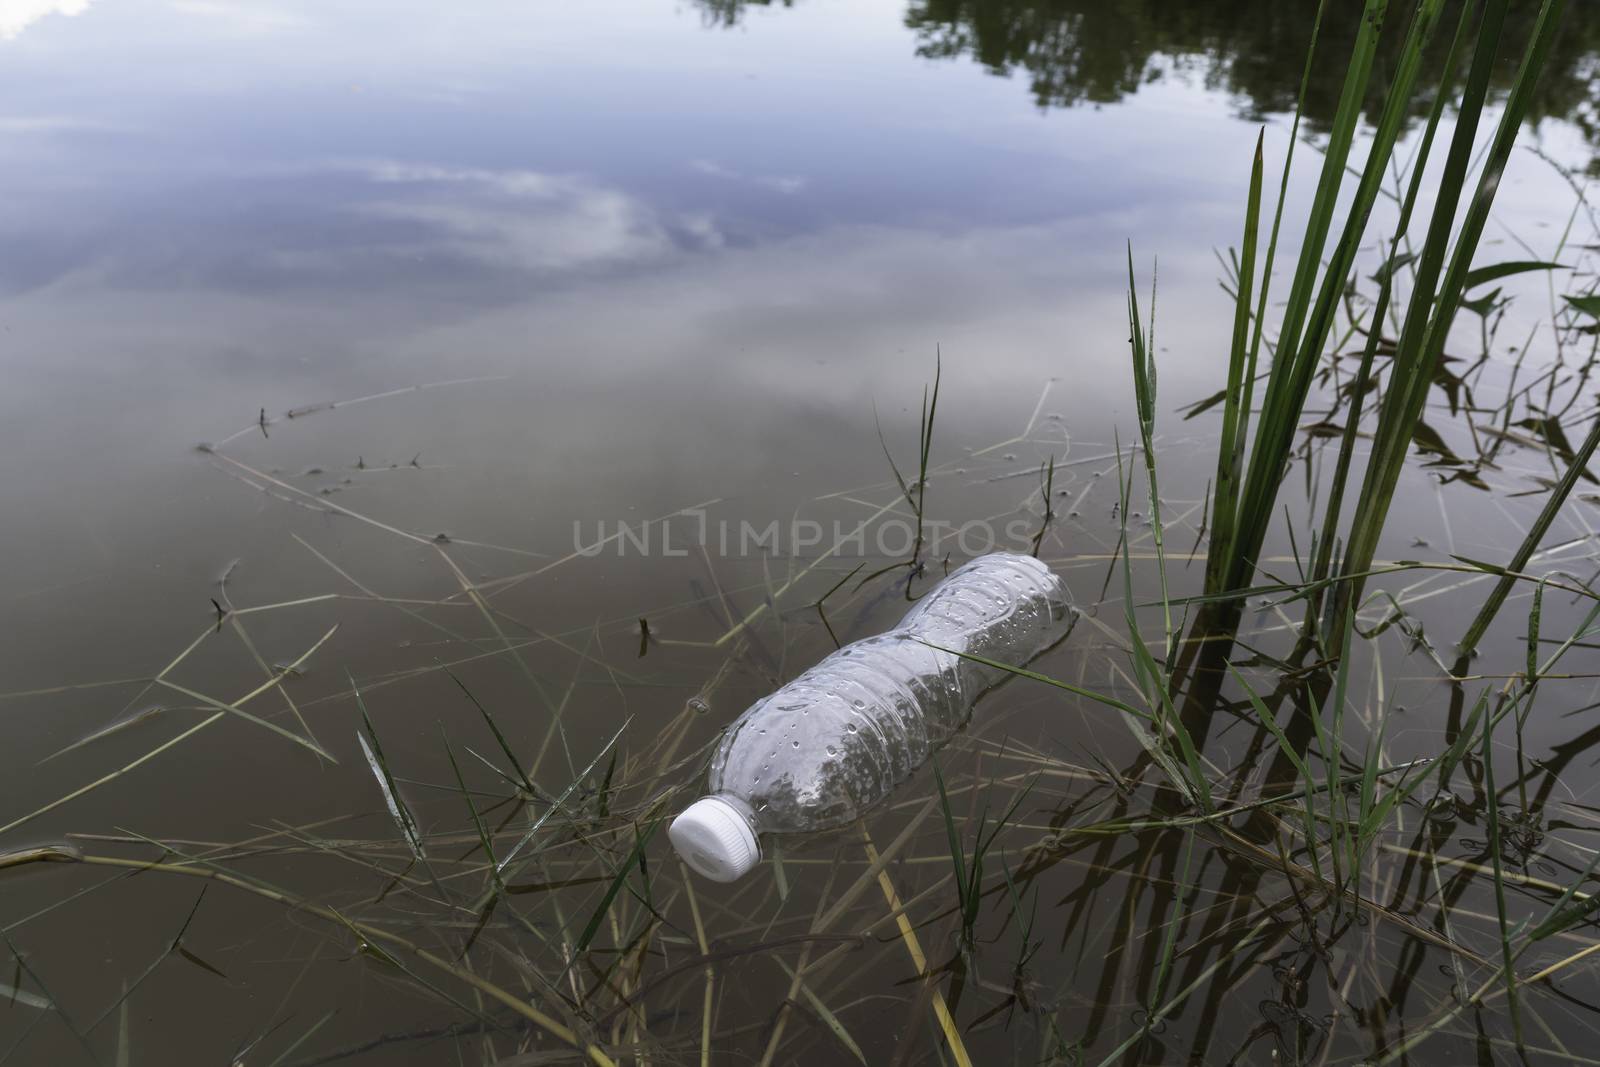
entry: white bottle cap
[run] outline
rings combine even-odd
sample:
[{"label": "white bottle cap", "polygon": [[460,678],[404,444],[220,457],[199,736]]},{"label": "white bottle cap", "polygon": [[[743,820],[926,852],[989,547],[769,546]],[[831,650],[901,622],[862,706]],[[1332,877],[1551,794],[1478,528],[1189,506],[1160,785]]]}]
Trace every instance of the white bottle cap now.
[{"label": "white bottle cap", "polygon": [[733,805],[719,797],[708,796],[697,800],[676,817],[669,829],[669,837],[675,849],[687,864],[698,873],[716,882],[728,883],[738,880],[760,860],[760,850],[756,835],[746,816]]}]

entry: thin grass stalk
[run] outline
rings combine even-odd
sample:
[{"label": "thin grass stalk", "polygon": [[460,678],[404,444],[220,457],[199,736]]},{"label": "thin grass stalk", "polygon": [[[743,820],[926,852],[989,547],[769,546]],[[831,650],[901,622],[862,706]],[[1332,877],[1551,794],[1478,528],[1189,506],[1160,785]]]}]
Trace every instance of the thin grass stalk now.
[{"label": "thin grass stalk", "polygon": [[[1281,919],[1269,911],[1230,945],[1220,950],[1217,959],[1204,967],[1194,979],[1151,1014],[1148,1026],[1153,1027],[1158,1025],[1196,991],[1209,985],[1214,976],[1227,965],[1230,960],[1250,949],[1259,937]],[[1142,1028],[1121,1043],[1099,1062],[1098,1067],[1109,1067],[1122,1061],[1124,1056],[1145,1038],[1148,1028]]]},{"label": "thin grass stalk", "polygon": [[[1244,691],[1260,722],[1275,739],[1281,751],[1304,781],[1302,815],[1307,852],[1314,874],[1318,881],[1324,880],[1316,828],[1315,798],[1318,788],[1306,760],[1309,754],[1309,745],[1305,756],[1297,752],[1292,743],[1277,723],[1273,713],[1265,704],[1245,677],[1230,663],[1226,668]],[[1335,849],[1330,856],[1337,886],[1338,857]],[[1288,797],[1274,797],[1274,802],[1285,801]],[[1330,817],[1330,843],[1332,839],[1332,821]],[[1330,791],[1330,806],[1333,797]]]},{"label": "thin grass stalk", "polygon": [[[700,1038],[700,1067],[711,1067],[711,1040],[716,978],[715,968],[708,961],[705,970]],[[680,858],[677,865],[689,904],[697,945],[702,957],[710,960],[710,948],[696,893],[687,868]]]},{"label": "thin grass stalk", "polygon": [[1517,1046],[1523,1045],[1522,1026],[1516,989],[1517,983],[1507,912],[1504,869],[1501,853],[1501,833],[1499,821],[1499,800],[1494,781],[1492,740],[1495,716],[1484,716],[1481,757],[1483,764],[1487,837],[1487,846],[1491,857],[1498,932],[1502,953],[1502,964],[1507,998]]},{"label": "thin grass stalk", "polygon": [[[1131,242],[1128,247],[1128,315],[1136,401],[1151,512],[1151,526],[1162,598],[1164,637],[1170,653],[1173,632],[1167,583],[1154,435],[1157,393],[1157,367],[1153,352],[1155,281],[1153,276],[1148,338],[1140,320],[1131,247]],[[1126,550],[1126,508],[1124,503],[1122,544]]]},{"label": "thin grass stalk", "polygon": [[[1321,714],[1314,713],[1311,717],[1312,726],[1323,761],[1328,789],[1327,816],[1329,824],[1330,858],[1335,884],[1341,893],[1359,891],[1358,847],[1350,841],[1349,797],[1342,778],[1343,729],[1350,668],[1349,656],[1338,663],[1331,698],[1331,710],[1326,722]],[[1346,636],[1354,625],[1354,612],[1346,610],[1343,625]]]},{"label": "thin grass stalk", "polygon": [[[281,1067],[304,1043],[308,1041],[327,1023],[333,1019],[340,1009],[336,1007],[323,1014],[320,1018],[288,1045],[265,1067]],[[124,1005],[121,1027],[122,1039],[119,1045],[119,1065],[126,1067],[129,1061],[126,1055],[128,1051],[127,1040],[127,1022],[126,1005]]]},{"label": "thin grass stalk", "polygon": [[931,445],[942,374],[942,352],[936,345],[936,369],[935,378],[930,397],[925,393],[924,410],[920,433],[920,452],[918,486],[916,547],[913,554],[912,565],[914,570],[919,561],[922,547],[925,509],[925,497],[929,476],[929,465],[931,454]]},{"label": "thin grass stalk", "polygon": [[347,928],[368,944],[386,943],[410,952],[433,967],[448,974],[521,1015],[557,1039],[583,1052],[596,1067],[615,1067],[615,1062],[601,1048],[584,1040],[571,1028],[500,986],[388,929],[347,918],[334,909],[303,899],[265,883],[184,857],[184,862],[148,861],[123,857],[83,854],[71,849],[54,849],[46,856],[23,854],[16,860],[0,855],[0,869],[43,859],[117,868],[134,872],[157,872],[203,878],[226,884],[290,908]]},{"label": "thin grass stalk", "polygon": [[[21,985],[20,979],[24,974],[38,987],[44,999],[50,1006],[50,1012],[59,1019],[88,1056],[89,1062],[98,1066],[101,1062],[86,1034],[73,1020],[44,980],[28,963],[24,956],[8,936],[0,935],[12,956],[19,980],[17,984]],[[6,1053],[7,1057],[17,1046],[13,1045]]]},{"label": "thin grass stalk", "polygon": [[445,673],[462,692],[478,711],[488,727],[502,753],[511,765],[516,775],[516,783],[530,796],[538,796],[539,792],[525,773],[519,761],[495,720],[487,709],[452,670],[445,666]]},{"label": "thin grass stalk", "polygon": [[1042,513],[1041,524],[1032,541],[1031,555],[1037,559],[1044,538],[1055,515],[1052,506],[1052,501],[1055,457],[1053,452],[1043,470],[1041,490],[1042,504]]},{"label": "thin grass stalk", "polygon": [[935,1015],[952,1058],[957,1067],[972,1067],[973,1062],[962,1039],[960,1029],[956,1023],[939,988],[932,984],[926,957],[885,865],[862,824],[863,844],[869,863],[869,869],[876,869],[876,877],[890,911],[894,914],[900,935],[919,978],[928,983]]},{"label": "thin grass stalk", "polygon": [[[13,819],[0,827],[1,835],[37,818],[126,774],[228,716],[227,711],[217,711],[206,718],[182,731],[119,768],[58,798],[27,814]],[[305,663],[339,629],[336,623],[306,651],[267,681],[234,701],[232,706],[237,707],[280,685],[285,678],[302,667]],[[158,675],[158,679],[184,658],[206,638],[203,634]]]},{"label": "thin grass stalk", "polygon": [[1509,573],[1502,574],[1458,645],[1458,657],[1455,674],[1465,673],[1465,666],[1509,594],[1517,579],[1513,574],[1524,570],[1580,477],[1586,474],[1588,464],[1600,442],[1600,418],[1597,418],[1586,438],[1561,480],[1551,491],[1539,515],[1531,526],[1506,568]]},{"label": "thin grass stalk", "polygon": [[948,845],[952,862],[958,898],[958,908],[964,921],[968,911],[968,893],[969,885],[965,860],[965,851],[956,823],[956,816],[951,805],[941,769],[935,759],[933,769],[941,811],[943,815]]},{"label": "thin grass stalk", "polygon": [[[1410,1050],[1437,1033],[1466,1010],[1484,1001],[1496,985],[1505,984],[1508,996],[1515,996],[1515,984],[1533,987],[1599,951],[1600,941],[1534,972],[1518,984],[1510,967],[1531,945],[1565,929],[1594,910],[1600,897],[1586,895],[1576,906],[1571,901],[1580,895],[1576,887],[1590,879],[1600,858],[1598,854],[1581,877],[1569,886],[1549,908],[1544,918],[1528,932],[1523,943],[1506,959],[1504,949],[1510,937],[1502,934],[1502,963],[1475,990],[1453,1002],[1434,1019],[1416,1028],[1375,1062],[1379,1067],[1407,1056]],[[1440,759],[1442,773],[1459,761],[1475,739],[1481,739],[1481,750],[1485,771],[1485,790],[1491,815],[1496,822],[1494,833],[1498,839],[1497,797],[1492,776],[1490,738],[1493,727],[1504,716],[1513,712],[1524,696],[1532,693],[1531,685],[1491,713],[1486,713],[1488,693],[1478,697],[1471,717],[1450,752]],[[1590,611],[1572,637],[1567,638],[1535,672],[1538,676],[1547,676],[1551,667],[1582,637],[1600,616],[1600,605]],[[1538,884],[1527,876],[1503,871],[1503,865],[1498,878],[1501,888],[1507,880],[1524,885]],[[1484,718],[1483,734],[1477,734],[1478,717]],[[1443,860],[1451,865],[1466,865],[1466,860]],[[1497,898],[1497,920],[1504,907]],[[1482,871],[1481,865],[1472,865],[1472,869]]]},{"label": "thin grass stalk", "polygon": [[798,988],[800,993],[806,1000],[815,1014],[853,1057],[858,1062],[866,1067],[868,1061],[857,1043],[837,1016],[788,963],[775,954],[772,958]]},{"label": "thin grass stalk", "polygon": [[1172,963],[1175,958],[1179,931],[1186,918],[1184,900],[1191,890],[1190,875],[1194,853],[1196,834],[1192,827],[1185,831],[1185,847],[1183,863],[1174,898],[1173,913],[1169,920],[1159,957],[1157,970],[1151,986],[1151,994],[1147,1007],[1149,1014],[1153,1016],[1165,994]]},{"label": "thin grass stalk", "polygon": [[[1179,789],[1208,815],[1215,809],[1208,784],[1193,739],[1173,703],[1170,670],[1153,656],[1142,636],[1136,616],[1132,580],[1133,568],[1128,548],[1127,513],[1134,472],[1130,466],[1125,472],[1118,443],[1117,470],[1119,494],[1121,572],[1123,577],[1124,614],[1130,641],[1130,656],[1137,685],[1148,705],[1153,730],[1147,731],[1141,723],[1125,720],[1131,731]],[[1169,747],[1175,742],[1182,761],[1181,766],[1173,759]],[[1163,578],[1163,607],[1168,604]],[[1170,626],[1165,632],[1169,642],[1172,634]]]}]

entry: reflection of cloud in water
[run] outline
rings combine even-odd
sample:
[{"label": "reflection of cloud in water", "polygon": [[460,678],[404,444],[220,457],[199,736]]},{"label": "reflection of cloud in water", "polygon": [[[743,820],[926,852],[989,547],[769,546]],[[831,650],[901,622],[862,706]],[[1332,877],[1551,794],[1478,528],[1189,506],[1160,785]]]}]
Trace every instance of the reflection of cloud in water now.
[{"label": "reflection of cloud in water", "polygon": [[[196,286],[261,296],[310,289],[321,293],[408,292],[492,304],[525,296],[531,275],[542,283],[567,282],[658,267],[725,246],[724,226],[710,211],[668,209],[591,177],[516,169],[496,169],[357,160],[282,169],[226,171],[186,189],[184,195],[147,202],[134,212],[121,190],[106,190],[102,200],[80,196],[78,215],[67,219],[31,204],[0,211],[0,235],[17,254],[0,258],[0,292],[33,290],[64,281],[136,288],[147,292]],[[50,132],[72,125],[27,116],[0,120],[0,131]]]},{"label": "reflection of cloud in water", "polygon": [[[530,293],[421,323],[404,310],[373,314],[400,335],[385,341],[386,359],[425,362],[438,352],[473,352],[475,373],[497,373],[528,365],[527,337],[541,337],[541,352],[590,352],[595,380],[657,380],[671,371],[685,375],[684,389],[704,388],[707,381],[729,396],[809,398],[819,413],[864,402],[865,396],[900,397],[919,388],[937,342],[944,344],[948,381],[974,406],[985,391],[1007,392],[1019,381],[1034,390],[1051,374],[1076,371],[1072,388],[1086,406],[1111,411],[1125,395],[1126,330],[1117,233],[1095,218],[944,234],[882,226],[846,227],[679,261],[672,268],[589,279],[552,300]],[[1210,286],[1215,266],[1209,251],[1175,250],[1162,258],[1165,314],[1199,332],[1226,329]],[[1198,360],[1173,365],[1165,380],[1175,396],[1197,394],[1193,380],[1209,370]]]},{"label": "reflection of cloud in water", "polygon": [[578,176],[548,174],[534,171],[455,168],[385,162],[372,165],[369,174],[378,183],[410,187],[410,195],[360,206],[362,213],[421,225],[427,232],[412,251],[423,254],[449,253],[489,265],[541,271],[560,271],[600,265],[648,262],[667,256],[685,240],[713,248],[722,242],[715,225],[705,216],[668,222],[653,209],[631,195]]},{"label": "reflection of cloud in water", "polygon": [[692,169],[702,174],[734,181],[744,182],[784,194],[792,194],[800,192],[806,186],[806,178],[797,176],[763,175],[749,175],[723,166],[712,160],[696,160],[691,165]]},{"label": "reflection of cloud in water", "polygon": [[11,40],[16,38],[31,24],[51,14],[71,16],[80,14],[89,7],[91,0],[0,0],[0,40]]},{"label": "reflection of cloud in water", "polygon": [[308,25],[308,20],[296,13],[258,3],[245,4],[220,0],[172,0],[172,7],[180,13],[212,20],[227,31],[243,36],[269,33]]},{"label": "reflection of cloud in water", "polygon": [[83,118],[61,115],[22,115],[0,117],[0,134],[49,134],[74,131],[113,130],[121,129],[114,124]]}]

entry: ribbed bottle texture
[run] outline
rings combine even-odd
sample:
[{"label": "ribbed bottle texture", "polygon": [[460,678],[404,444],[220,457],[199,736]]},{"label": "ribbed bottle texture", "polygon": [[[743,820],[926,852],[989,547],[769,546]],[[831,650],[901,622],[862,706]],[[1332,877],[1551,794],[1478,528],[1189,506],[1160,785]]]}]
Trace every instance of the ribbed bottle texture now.
[{"label": "ribbed bottle texture", "polygon": [[[1062,583],[1047,567],[1031,557],[995,552],[961,566],[921,599],[893,631],[845,646],[750,708],[733,723],[714,754],[709,775],[710,794],[746,814],[755,833],[820,831],[846,824],[905,780],[967,721],[978,695],[1007,677],[1007,672],[964,657],[974,656],[1009,665],[1021,665],[1064,638],[1076,619]],[[696,869],[703,869],[685,850],[693,806],[674,824],[673,841]],[[747,869],[753,858],[701,872],[714,877]]]}]

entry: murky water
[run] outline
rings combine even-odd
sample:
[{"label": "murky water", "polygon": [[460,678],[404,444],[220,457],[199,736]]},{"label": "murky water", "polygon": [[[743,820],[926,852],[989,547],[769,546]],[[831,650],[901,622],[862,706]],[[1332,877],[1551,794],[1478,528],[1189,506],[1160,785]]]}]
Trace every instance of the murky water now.
[{"label": "murky water", "polygon": [[[943,764],[958,812],[995,818],[1029,787],[1001,844],[1020,908],[991,854],[976,947],[961,965],[951,862],[931,777],[919,776],[858,831],[802,842],[731,889],[686,880],[653,821],[695,794],[710,742],[755,697],[904,613],[904,570],[860,580],[911,551],[912,522],[889,460],[914,479],[925,387],[941,374],[926,496],[929,574],[988,548],[1040,549],[1092,615],[1038,670],[1126,698],[1116,452],[1135,438],[1124,299],[1130,238],[1144,286],[1157,260],[1164,516],[1175,592],[1194,591],[1217,415],[1180,413],[1220,387],[1232,314],[1215,253],[1237,243],[1257,130],[1277,173],[1315,4],[845,2],[412,5],[57,0],[0,7],[0,548],[9,564],[0,599],[0,851],[63,840],[96,858],[180,862],[273,886],[338,918],[173,872],[40,864],[2,872],[3,962],[0,1055],[13,1063],[555,1063],[564,1042],[484,988],[507,990],[628,1062],[699,1062],[707,1025],[715,1062],[930,1062],[951,1055],[934,1006],[948,1003],[976,1063],[1098,1063],[1148,1024],[1152,988],[1184,999],[1132,1055],[1138,1062],[1354,1062],[1377,1057],[1495,972],[1494,901],[1483,879],[1482,779],[1461,782],[1449,813],[1409,805],[1367,864],[1369,906],[1312,921],[1291,878],[1199,837],[1152,831],[1072,837],[1067,827],[1149,813],[1152,790],[1113,787],[1140,749],[1116,712],[1039,684],[1013,683],[990,698]],[[1517,388],[1585,398],[1588,335],[1552,331],[1562,294],[1593,289],[1594,214],[1574,194],[1596,157],[1600,10],[1577,2],[1500,193],[1483,260],[1564,258],[1572,273],[1518,278],[1465,406],[1487,410]],[[1411,472],[1382,558],[1504,560],[1562,466],[1548,436],[1521,425],[1490,467],[1443,387],[1426,419],[1458,461]],[[1536,916],[1592,857],[1592,650],[1567,657],[1496,780],[1529,795],[1516,903]],[[1409,612],[1359,658],[1350,746],[1380,717],[1389,764],[1437,754],[1456,709],[1427,647],[1448,648],[1487,590],[1481,576],[1429,571],[1388,586]],[[1579,1063],[1600,988],[1580,961],[1525,996],[1530,1057]],[[1412,1063],[1512,1062],[1504,1003],[1485,999],[1410,1054]],[[1247,752],[1241,697],[1207,738],[1217,781],[1247,804],[1276,779]],[[1586,483],[1555,527],[1540,565],[1592,578],[1594,495]],[[557,795],[559,817],[504,875],[511,892],[486,913],[480,816],[502,856]],[[416,864],[358,744],[357,689],[426,855]],[[1522,668],[1529,598],[1518,594],[1480,664],[1485,675]],[[1524,957],[1527,975],[1595,944],[1580,926]],[[1586,605],[1547,594],[1543,634],[1571,635]],[[1307,94],[1313,140],[1338,94],[1333,61]],[[1156,964],[1175,901],[1188,916],[1169,978]],[[1315,151],[1302,146],[1288,217],[1314,181]],[[1134,554],[1153,548],[1140,495],[1127,515]],[[1422,825],[1437,826],[1437,863],[1408,854]],[[449,964],[437,968],[369,931],[404,937]],[[1462,365],[1476,360],[1479,320],[1462,316]],[[1591,408],[1584,398],[1562,416],[1576,441]],[[1336,51],[1355,25],[1341,9],[1326,34]],[[1250,625],[1268,644],[1275,617],[1264,607]],[[518,769],[463,690],[489,710]],[[1047,524],[1040,468],[1055,459]],[[1560,342],[1567,369],[1540,380]],[[1290,513],[1306,510],[1298,464]]]}]

